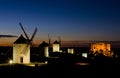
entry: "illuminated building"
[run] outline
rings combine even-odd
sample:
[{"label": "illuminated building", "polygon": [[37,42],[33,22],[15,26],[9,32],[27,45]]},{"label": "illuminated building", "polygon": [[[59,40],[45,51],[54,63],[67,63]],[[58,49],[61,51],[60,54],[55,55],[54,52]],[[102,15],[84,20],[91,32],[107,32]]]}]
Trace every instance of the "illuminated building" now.
[{"label": "illuminated building", "polygon": [[102,50],[103,51],[110,51],[110,44],[100,43],[94,43],[96,44],[92,44],[91,47],[91,51],[95,52],[98,51]]},{"label": "illuminated building", "polygon": [[82,57],[83,57],[87,58],[87,56],[88,58],[87,53],[82,53]]},{"label": "illuminated building", "polygon": [[26,39],[21,35],[14,43],[13,46],[13,63],[30,63],[30,44],[28,44],[28,40]]},{"label": "illuminated building", "polygon": [[98,54],[102,54],[106,56],[112,56],[113,54],[113,52],[111,52],[111,45],[107,43],[95,43],[91,45],[91,52],[96,55]]},{"label": "illuminated building", "polygon": [[74,49],[72,48],[68,48],[68,53],[73,54],[74,54]]}]

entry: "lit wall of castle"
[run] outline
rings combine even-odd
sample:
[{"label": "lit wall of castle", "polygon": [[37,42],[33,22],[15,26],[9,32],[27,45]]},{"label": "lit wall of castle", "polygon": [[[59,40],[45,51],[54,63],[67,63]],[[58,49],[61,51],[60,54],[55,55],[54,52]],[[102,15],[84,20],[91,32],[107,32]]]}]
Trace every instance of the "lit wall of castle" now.
[{"label": "lit wall of castle", "polygon": [[113,54],[113,52],[111,52],[111,45],[108,43],[95,43],[91,45],[91,52],[94,54],[102,54],[106,56],[112,56]]}]

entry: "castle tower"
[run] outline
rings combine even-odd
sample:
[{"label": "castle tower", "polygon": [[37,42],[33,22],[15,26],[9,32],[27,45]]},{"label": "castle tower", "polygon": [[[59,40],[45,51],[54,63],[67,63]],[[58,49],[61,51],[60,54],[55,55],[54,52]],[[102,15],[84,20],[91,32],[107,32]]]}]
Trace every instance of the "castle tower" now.
[{"label": "castle tower", "polygon": [[53,52],[60,52],[60,45],[58,41],[56,40],[53,44]]},{"label": "castle tower", "polygon": [[26,39],[21,35],[14,43],[13,46],[13,63],[30,63],[30,44],[28,44],[28,40]]},{"label": "castle tower", "polygon": [[92,44],[91,47],[91,51],[95,52],[98,51],[99,53],[100,50],[105,51],[111,51],[111,49],[110,44],[106,43],[94,43],[96,44]]},{"label": "castle tower", "polygon": [[91,52],[96,55],[99,54],[103,54],[105,56],[111,56],[109,57],[113,56],[113,52],[111,50],[111,45],[107,43],[94,43],[96,44],[92,44],[91,47]]}]

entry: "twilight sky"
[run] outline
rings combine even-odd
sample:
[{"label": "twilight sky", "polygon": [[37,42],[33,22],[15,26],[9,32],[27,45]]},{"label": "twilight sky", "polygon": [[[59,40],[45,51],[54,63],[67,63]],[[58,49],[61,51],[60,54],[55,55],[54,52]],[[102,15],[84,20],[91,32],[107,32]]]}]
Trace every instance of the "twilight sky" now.
[{"label": "twilight sky", "polygon": [[[19,36],[22,34],[24,35],[19,25],[19,22],[22,22],[22,24],[25,29],[30,38],[36,26],[38,29],[38,31],[36,35],[35,36],[34,41],[37,41],[37,43],[44,40],[48,40],[48,34],[49,34],[52,40],[58,39],[58,36],[60,36],[62,40],[68,41],[81,40],[88,40],[86,41],[95,40],[116,41],[120,41],[120,0],[0,0],[0,35],[2,35],[6,34]],[[2,38],[1,36],[0,40],[0,44],[9,44],[15,41],[18,37],[16,38]]]}]

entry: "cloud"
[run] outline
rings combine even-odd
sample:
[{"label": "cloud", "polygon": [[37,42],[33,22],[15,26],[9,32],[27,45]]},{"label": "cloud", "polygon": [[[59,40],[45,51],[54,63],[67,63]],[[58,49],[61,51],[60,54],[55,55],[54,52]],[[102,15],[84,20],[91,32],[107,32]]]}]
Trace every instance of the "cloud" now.
[{"label": "cloud", "polygon": [[2,37],[16,37],[18,36],[12,35],[0,35],[0,39]]}]

